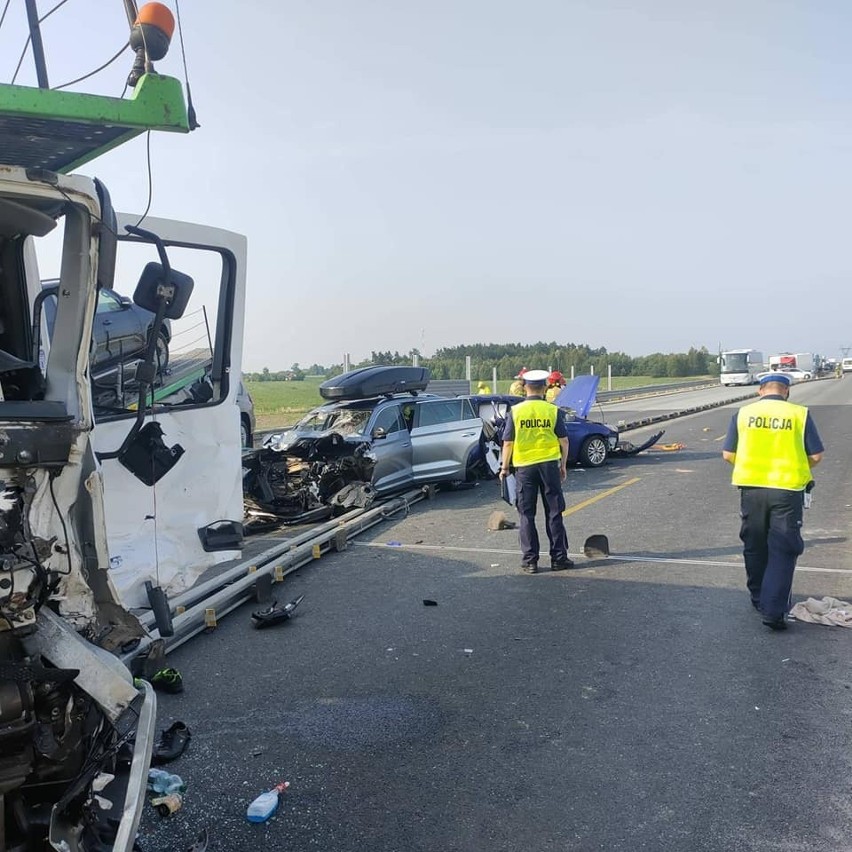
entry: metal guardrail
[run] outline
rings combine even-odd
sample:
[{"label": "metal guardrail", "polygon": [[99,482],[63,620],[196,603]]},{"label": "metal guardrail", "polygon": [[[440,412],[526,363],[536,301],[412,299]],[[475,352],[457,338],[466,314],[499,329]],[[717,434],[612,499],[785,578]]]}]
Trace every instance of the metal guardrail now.
[{"label": "metal guardrail", "polygon": [[698,381],[692,380],[662,384],[640,386],[618,390],[608,391],[600,391],[595,395],[598,402],[610,402],[620,399],[627,399],[655,395],[661,395],[720,386],[718,378]]},{"label": "metal guardrail", "polygon": [[[155,642],[163,640],[166,654],[175,649],[216,622],[220,618],[256,597],[257,582],[261,577],[271,576],[274,582],[281,582],[286,575],[321,557],[323,552],[344,550],[348,541],[372,526],[424,499],[432,499],[435,494],[435,486],[427,486],[386,501],[370,509],[360,509],[304,533],[235,566],[214,579],[193,588],[169,601],[169,609],[173,616],[171,636],[161,636],[152,612],[144,614],[139,620],[149,629],[149,635],[120,659],[127,665],[135,658],[147,652]],[[177,611],[185,606],[185,611]]]}]

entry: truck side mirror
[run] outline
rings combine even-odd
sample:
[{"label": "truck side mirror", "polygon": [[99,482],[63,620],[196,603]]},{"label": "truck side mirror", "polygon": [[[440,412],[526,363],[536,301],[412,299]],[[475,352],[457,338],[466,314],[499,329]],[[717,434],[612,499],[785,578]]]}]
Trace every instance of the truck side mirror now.
[{"label": "truck side mirror", "polygon": [[194,288],[194,281],[192,277],[173,269],[167,271],[161,263],[149,262],[142,271],[134,293],[133,300],[138,306],[156,314],[160,305],[161,299],[165,298],[166,306],[164,317],[175,320],[183,316]]},{"label": "truck side mirror", "polygon": [[388,433],[385,428],[381,427],[377,427],[373,429],[372,435],[373,439],[382,439],[386,438]]}]

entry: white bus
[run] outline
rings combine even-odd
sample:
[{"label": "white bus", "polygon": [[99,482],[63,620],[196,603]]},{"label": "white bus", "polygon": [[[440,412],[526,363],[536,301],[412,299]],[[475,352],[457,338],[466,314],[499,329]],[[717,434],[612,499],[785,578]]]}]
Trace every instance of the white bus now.
[{"label": "white bus", "polygon": [[758,374],[764,370],[763,354],[757,350],[749,349],[738,349],[721,352],[719,357],[720,369],[720,380],[722,385],[748,385],[756,383]]}]

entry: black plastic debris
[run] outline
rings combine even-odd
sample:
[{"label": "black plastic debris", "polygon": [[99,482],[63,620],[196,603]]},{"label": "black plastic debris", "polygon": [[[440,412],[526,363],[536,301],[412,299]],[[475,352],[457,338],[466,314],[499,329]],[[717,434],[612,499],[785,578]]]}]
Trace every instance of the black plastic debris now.
[{"label": "black plastic debris", "polygon": [[273,600],[270,606],[253,612],[251,618],[253,626],[258,629],[263,628],[288,620],[292,617],[294,611],[305,597],[302,595],[297,598],[282,606],[277,606],[277,601]]},{"label": "black plastic debris", "polygon": [[423,605],[426,606],[436,606],[438,605],[436,601],[429,599],[424,599],[423,601]]},{"label": "black plastic debris", "polygon": [[606,536],[598,534],[589,536],[584,543],[584,555],[588,558],[602,558],[610,555],[609,544]]}]

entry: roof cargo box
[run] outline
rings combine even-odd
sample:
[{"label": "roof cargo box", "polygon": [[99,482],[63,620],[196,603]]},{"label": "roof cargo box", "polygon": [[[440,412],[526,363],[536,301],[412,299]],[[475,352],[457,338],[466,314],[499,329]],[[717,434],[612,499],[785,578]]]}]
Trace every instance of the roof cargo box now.
[{"label": "roof cargo box", "polygon": [[322,398],[328,400],[353,400],[404,392],[415,392],[426,390],[430,377],[430,371],[423,367],[395,366],[372,366],[351,371],[327,380],[320,385],[319,391]]}]

